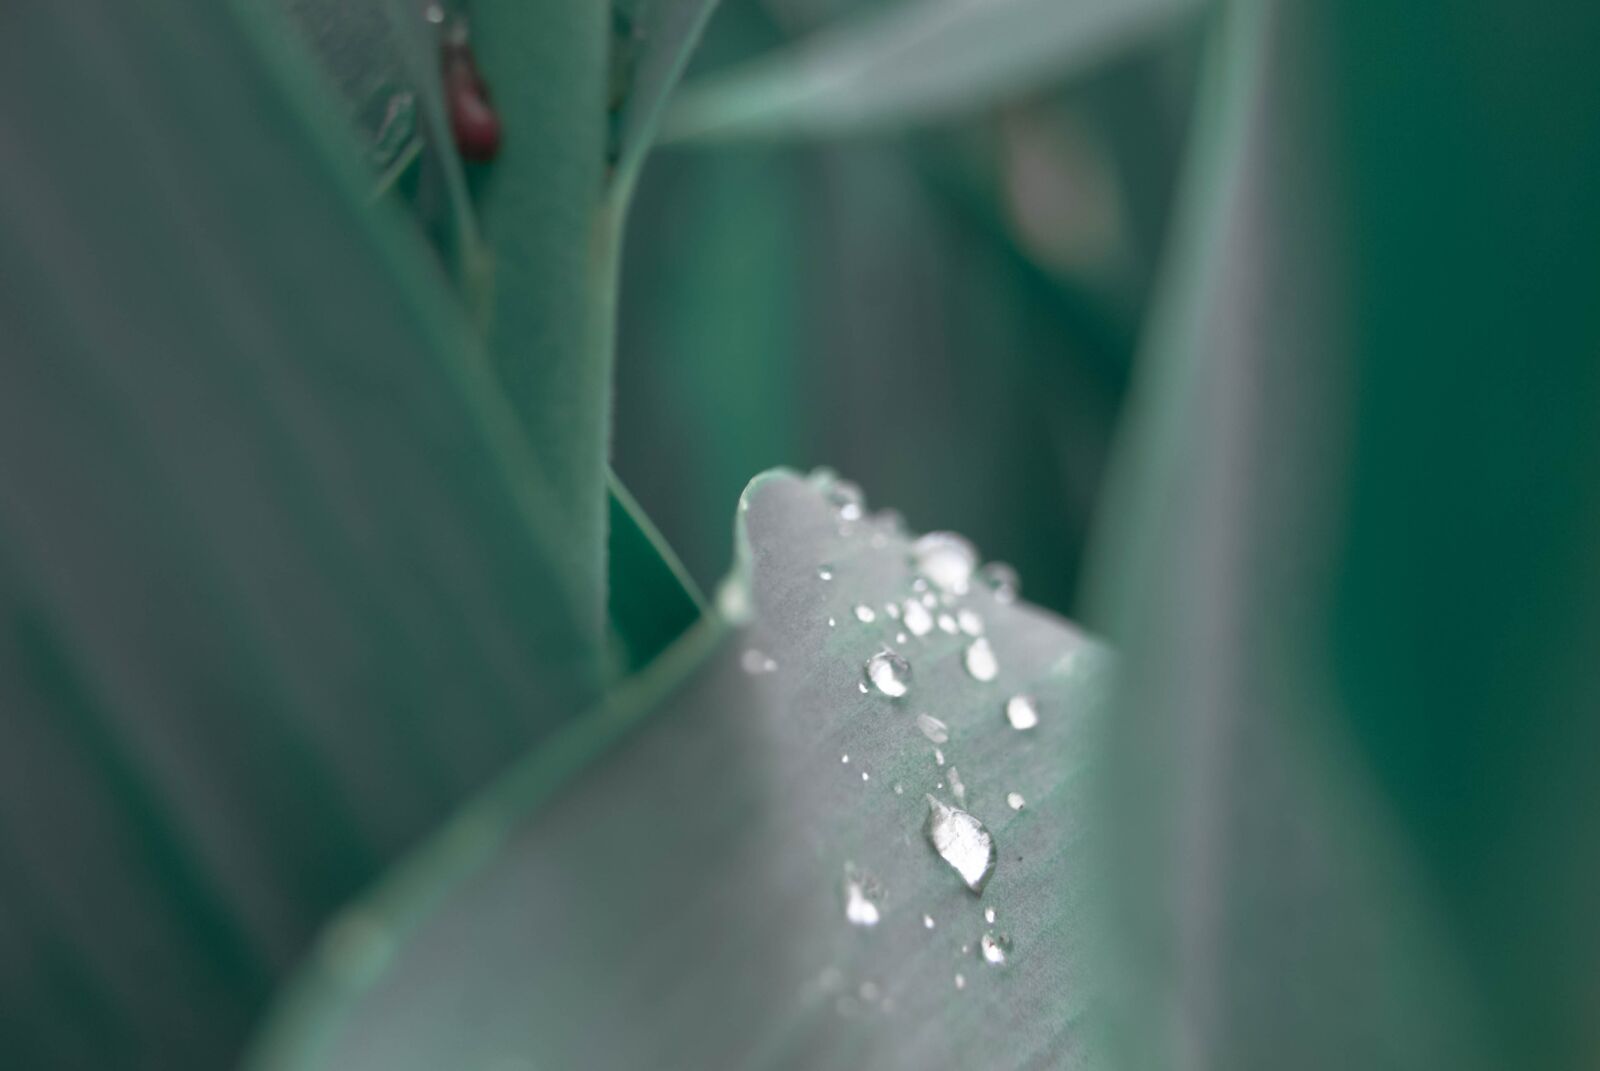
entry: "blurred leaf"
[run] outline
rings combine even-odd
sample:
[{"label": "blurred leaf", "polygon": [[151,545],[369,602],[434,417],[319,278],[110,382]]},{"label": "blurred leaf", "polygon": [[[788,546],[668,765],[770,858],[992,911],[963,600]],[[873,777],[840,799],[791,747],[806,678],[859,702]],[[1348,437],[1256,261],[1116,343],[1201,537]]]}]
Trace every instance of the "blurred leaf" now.
[{"label": "blurred leaf", "polygon": [[256,7],[87,0],[14,9],[0,45],[0,335],[6,339],[6,387],[0,391],[0,935],[0,1062],[12,1067],[219,1066],[319,922],[485,777],[595,695],[599,650],[582,632],[581,568],[593,548],[565,519],[489,377],[469,326],[391,206],[373,205],[340,126]]},{"label": "blurred leaf", "polygon": [[702,595],[670,547],[614,473],[609,476],[610,493],[608,615],[621,647],[624,666],[637,671],[663,652],[707,610]]},{"label": "blurred leaf", "polygon": [[614,0],[613,8],[617,22],[612,56],[614,91],[620,98],[612,101],[617,142],[614,147],[616,184],[625,200],[659,126],[663,107],[678,82],[718,0]]},{"label": "blurred leaf", "polygon": [[[1057,619],[978,590],[953,604],[981,615],[1000,665],[998,680],[979,684],[961,664],[969,639],[938,630],[902,645],[915,669],[904,700],[858,691],[866,658],[893,641],[899,624],[881,612],[886,602],[916,597],[904,537],[874,519],[840,532],[839,510],[814,483],[778,474],[754,481],[740,506],[744,563],[720,603],[753,612],[743,627],[711,617],[617,697],[525,763],[333,926],[249,1062],[256,1069],[477,1067],[494,1065],[569,1067],[1083,1067],[1086,1057],[1081,1017],[1097,990],[1084,958],[1092,936],[1082,923],[1087,826],[1083,773],[1103,694],[1102,653]],[[924,836],[928,792],[949,802],[959,768],[970,810],[985,822],[998,845],[999,865],[980,899],[934,853]],[[843,883],[850,868],[881,892],[876,926],[854,926],[846,919]],[[1038,697],[1042,721],[1029,733],[1010,729],[1002,712],[1006,697],[1026,687]],[[1008,934],[1014,945],[1004,967],[986,965],[978,946],[986,931]],[[942,763],[913,716],[920,711],[949,723]],[[851,615],[856,601],[881,609],[870,625]],[[1022,811],[1007,805],[1010,791],[1027,797]]]},{"label": "blurred leaf", "polygon": [[1185,198],[1182,238],[1125,443],[1118,504],[1104,533],[1100,606],[1126,660],[1109,777],[1123,859],[1124,961],[1134,974],[1121,1065],[1134,1068],[1577,1067],[1595,1065],[1594,970],[1600,948],[1600,842],[1596,842],[1600,616],[1600,362],[1600,138],[1600,73],[1590,53],[1600,19],[1594,7],[1510,18],[1502,4],[1368,5],[1237,2],[1228,10]]},{"label": "blurred leaf", "polygon": [[691,83],[679,95],[665,119],[663,137],[668,141],[837,136],[934,121],[990,108],[1088,68],[1200,9],[1203,0],[903,0],[824,30],[777,53]]},{"label": "blurred leaf", "polygon": [[573,581],[582,595],[580,629],[597,638],[602,634],[605,603],[606,483],[611,404],[612,348],[617,237],[614,220],[602,208],[606,143],[605,116],[610,26],[609,6],[587,0],[560,0],[532,5],[520,0],[475,0],[471,8],[471,43],[504,132],[497,159],[472,171],[483,233],[494,258],[494,299],[488,339],[495,369],[550,484],[565,528],[588,554],[574,566]]},{"label": "blurred leaf", "polygon": [[407,0],[271,0],[289,15],[284,28],[292,28],[344,97],[377,177],[376,193],[398,189],[466,293],[469,305],[481,314],[488,303],[488,268],[460,159],[453,142],[441,83],[439,47],[442,29],[424,18],[424,4]]}]

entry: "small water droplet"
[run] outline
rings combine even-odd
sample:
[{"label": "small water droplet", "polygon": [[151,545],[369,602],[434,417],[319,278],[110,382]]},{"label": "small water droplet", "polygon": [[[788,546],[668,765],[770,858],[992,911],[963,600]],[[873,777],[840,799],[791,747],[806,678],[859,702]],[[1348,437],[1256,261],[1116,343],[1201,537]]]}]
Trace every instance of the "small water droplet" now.
[{"label": "small water droplet", "polygon": [[978,636],[984,632],[984,623],[981,617],[975,612],[969,609],[960,609],[957,614],[957,622],[960,630],[970,636]]},{"label": "small water droplet", "polygon": [[945,763],[945,757],[941,749],[935,747],[934,754],[936,765],[943,767]]},{"label": "small water droplet", "polygon": [[907,644],[908,640],[907,633],[901,632],[896,634],[896,642],[901,645]]},{"label": "small water droplet", "polygon": [[987,638],[979,637],[969,644],[964,654],[964,664],[969,674],[975,679],[981,682],[988,682],[994,680],[998,672],[997,660]]},{"label": "small water droplet", "polygon": [[951,766],[948,773],[950,789],[957,802],[964,805],[966,800],[966,788],[956,767]]},{"label": "small water droplet", "polygon": [[912,544],[911,553],[914,566],[918,573],[942,590],[956,594],[963,594],[968,590],[973,572],[977,563],[977,555],[970,542],[955,533],[945,532],[932,532],[921,537]]},{"label": "small water droplet", "polygon": [[990,965],[999,966],[1006,962],[1011,943],[1007,936],[990,933],[985,933],[980,940],[980,950],[985,961]]},{"label": "small water droplet", "polygon": [[935,850],[961,877],[971,891],[981,893],[996,867],[997,855],[993,839],[982,823],[964,810],[949,806],[931,795],[926,795],[929,811],[925,828],[927,838]]},{"label": "small water droplet", "polygon": [[869,980],[862,982],[859,988],[859,995],[864,1002],[870,1003],[874,1002],[879,998],[880,992],[880,988],[876,983]]},{"label": "small water droplet", "polygon": [[889,618],[898,620],[900,616],[900,608],[893,602],[885,604],[885,612]]},{"label": "small water droplet", "polygon": [[964,975],[958,972],[954,977],[954,981],[955,987],[959,990],[965,989],[966,981]]},{"label": "small water droplet", "polygon": [[923,922],[925,929],[931,930],[935,928],[935,921],[929,914],[923,914]]},{"label": "small water droplet", "polygon": [[1033,697],[1025,694],[1019,694],[1011,697],[1007,702],[1005,708],[1005,715],[1012,728],[1021,731],[1030,730],[1037,726],[1039,719],[1037,704]]},{"label": "small water droplet", "polygon": [[949,738],[948,727],[943,721],[926,713],[919,713],[916,717],[916,723],[920,731],[932,742],[936,744],[947,743]]},{"label": "small water droplet", "polygon": [[903,610],[903,621],[909,631],[914,635],[920,637],[926,636],[931,630],[934,624],[932,614],[919,600],[906,600]]},{"label": "small water droplet", "polygon": [[868,694],[869,689],[866,683],[863,681],[858,683],[858,690],[863,694]]},{"label": "small water droplet", "polygon": [[439,25],[443,23],[445,18],[445,13],[443,7],[438,3],[429,3],[424,10],[424,17],[430,24]]},{"label": "small water droplet", "polygon": [[984,917],[986,922],[992,925],[996,920],[996,913],[994,907],[986,907],[984,911]]},{"label": "small water droplet", "polygon": [[893,790],[896,795],[903,795],[904,789],[903,784],[896,782],[893,786]]},{"label": "small water droplet", "polygon": [[1025,807],[1026,803],[1025,799],[1020,793],[1014,792],[1009,792],[1006,798],[1007,803],[1010,808],[1015,811],[1020,811]]},{"label": "small water droplet", "polygon": [[1006,603],[1014,602],[1020,591],[1020,579],[1015,569],[1004,562],[991,562],[983,567],[979,572],[980,581],[989,588],[997,602]]},{"label": "small water droplet", "polygon": [[847,521],[857,521],[863,516],[864,496],[859,486],[852,482],[836,478],[824,493],[827,500],[837,508],[840,519]]},{"label": "small water droplet", "polygon": [[861,776],[862,781],[866,782],[870,780],[870,774],[866,771],[862,771]]},{"label": "small water droplet", "polygon": [[774,672],[777,668],[776,661],[761,651],[751,647],[742,654],[742,665],[745,672],[751,675],[758,675]]},{"label": "small water droplet", "polygon": [[827,565],[822,565],[818,571],[818,575],[821,580],[826,581],[833,579],[834,573],[831,567]]},{"label": "small water droplet", "polygon": [[850,762],[849,756],[847,753],[841,755],[841,763],[846,765]]},{"label": "small water droplet", "polygon": [[876,614],[871,607],[864,604],[858,604],[853,611],[856,618],[863,623],[870,623],[876,620]]},{"label": "small water droplet", "polygon": [[879,692],[892,698],[898,698],[907,694],[912,672],[910,663],[903,657],[891,651],[883,650],[870,657],[864,667],[866,678]]},{"label": "small water droplet", "polygon": [[[924,582],[921,589],[924,593],[921,595],[919,600],[925,608],[932,609],[938,605],[938,598],[931,592],[926,591],[926,585]],[[912,587],[917,588],[916,583]]]},{"label": "small water droplet", "polygon": [[882,889],[871,877],[857,870],[854,865],[846,863],[843,887],[846,919],[853,925],[864,927],[874,927],[880,920],[880,902],[882,898]]},{"label": "small water droplet", "polygon": [[836,627],[836,618],[830,615],[827,619],[827,625],[831,628]]},{"label": "small water droplet", "polygon": [[938,615],[937,622],[940,630],[950,634],[956,634],[959,630],[959,626],[954,616],[947,613],[942,613]]}]

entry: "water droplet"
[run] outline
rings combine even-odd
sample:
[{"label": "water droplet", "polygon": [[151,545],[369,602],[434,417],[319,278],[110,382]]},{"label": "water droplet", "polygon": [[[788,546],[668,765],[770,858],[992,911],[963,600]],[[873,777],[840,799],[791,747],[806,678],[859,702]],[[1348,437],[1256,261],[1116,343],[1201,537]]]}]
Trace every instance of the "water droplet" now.
[{"label": "water droplet", "polygon": [[996,913],[994,907],[985,907],[984,916],[986,922],[992,925],[996,920]]},{"label": "water droplet", "polygon": [[903,784],[896,782],[893,786],[893,790],[896,795],[903,795],[904,789]]},{"label": "water droplet", "polygon": [[898,698],[907,694],[911,677],[911,665],[906,659],[891,651],[883,650],[870,657],[864,667],[867,680],[880,692],[892,698]]},{"label": "water droplet", "polygon": [[901,632],[896,634],[896,643],[903,645],[909,641],[906,633]]},{"label": "water droplet", "polygon": [[1015,811],[1021,811],[1025,806],[1026,802],[1024,798],[1020,793],[1014,792],[1009,792],[1006,798],[1007,803],[1010,808]]},{"label": "water droplet", "polygon": [[859,994],[862,1000],[869,1003],[876,1001],[880,994],[880,988],[876,983],[869,980],[862,982],[859,988]]},{"label": "water droplet", "polygon": [[832,568],[827,565],[822,565],[818,571],[818,575],[821,580],[826,581],[833,579],[834,574]]},{"label": "water droplet", "polygon": [[956,767],[951,766],[948,775],[950,790],[958,803],[964,804],[966,799],[966,788]]},{"label": "water droplet", "polygon": [[917,600],[907,600],[903,609],[903,621],[909,631],[914,635],[920,637],[927,635],[933,627],[933,617],[927,607]]},{"label": "water droplet", "polygon": [[849,762],[849,755],[846,753],[841,755],[841,763],[847,765]]},{"label": "water droplet", "polygon": [[870,780],[870,774],[866,771],[862,771],[861,776],[862,781],[866,782]]},{"label": "water droplet", "polygon": [[863,681],[858,683],[858,690],[863,694],[867,694],[869,690],[867,683]]},{"label": "water droplet", "polygon": [[858,604],[853,611],[856,618],[863,623],[870,623],[876,620],[876,615],[872,608],[864,604]]},{"label": "water droplet", "polygon": [[835,479],[825,492],[826,499],[837,508],[839,517],[846,521],[855,521],[860,519],[863,514],[864,496],[859,486],[850,481]]},{"label": "water droplet", "polygon": [[896,604],[891,602],[885,605],[885,612],[889,618],[898,620],[900,616],[900,609]]},{"label": "water droplet", "polygon": [[932,532],[921,537],[912,544],[911,553],[915,569],[939,589],[956,594],[963,594],[968,590],[973,572],[977,563],[977,555],[970,542],[955,533],[945,532]]},{"label": "water droplet", "polygon": [[997,660],[987,638],[980,637],[973,640],[964,653],[964,664],[969,674],[975,679],[981,682],[988,682],[994,680],[998,672]]},{"label": "water droplet", "polygon": [[880,920],[880,902],[882,898],[882,889],[872,878],[860,872],[852,864],[846,864],[843,886],[846,918],[853,926],[874,927]]},{"label": "water droplet", "polygon": [[742,665],[745,672],[751,675],[758,675],[774,672],[777,668],[777,662],[765,653],[751,647],[742,654]]},{"label": "water droplet", "polygon": [[984,623],[981,617],[975,612],[969,609],[960,609],[957,614],[957,622],[960,630],[970,636],[978,636],[984,632]]},{"label": "water droplet", "polygon": [[980,940],[980,950],[985,961],[989,964],[995,966],[1002,965],[1006,962],[1011,943],[1007,936],[990,933],[985,933]]},{"label": "water droplet", "polygon": [[1021,731],[1030,730],[1037,726],[1039,719],[1037,704],[1033,697],[1025,694],[1017,694],[1008,700],[1005,707],[1005,715],[1012,728]]},{"label": "water droplet", "polygon": [[955,618],[951,615],[947,613],[942,613],[938,615],[937,622],[940,630],[950,634],[956,634],[959,630],[959,626]]},{"label": "water droplet", "polygon": [[830,615],[827,619],[827,625],[831,628],[836,627],[836,618]]},{"label": "water droplet", "polygon": [[947,743],[949,738],[948,727],[943,721],[926,713],[919,713],[916,717],[916,723],[921,732],[932,742],[936,744]]},{"label": "water droplet", "polygon": [[948,806],[931,795],[926,795],[929,810],[925,830],[929,841],[935,850],[961,877],[970,890],[980,893],[993,873],[996,865],[997,855],[993,839],[980,821],[963,810]]},{"label": "water droplet", "polygon": [[941,749],[935,747],[934,754],[936,765],[943,767],[945,763],[945,757]]},{"label": "water droplet", "polygon": [[979,577],[983,584],[989,588],[997,602],[1006,603],[1014,602],[1020,591],[1020,579],[1015,569],[1004,562],[990,562],[979,571]]},{"label": "water droplet", "polygon": [[931,915],[925,914],[923,916],[923,922],[925,929],[931,930],[935,928],[935,922]]},{"label": "water droplet", "polygon": [[445,13],[443,7],[438,3],[429,3],[424,10],[424,17],[430,24],[439,25],[443,23],[445,18]]},{"label": "water droplet", "polygon": [[965,989],[966,981],[964,975],[958,972],[954,977],[954,981],[955,987],[959,990]]}]

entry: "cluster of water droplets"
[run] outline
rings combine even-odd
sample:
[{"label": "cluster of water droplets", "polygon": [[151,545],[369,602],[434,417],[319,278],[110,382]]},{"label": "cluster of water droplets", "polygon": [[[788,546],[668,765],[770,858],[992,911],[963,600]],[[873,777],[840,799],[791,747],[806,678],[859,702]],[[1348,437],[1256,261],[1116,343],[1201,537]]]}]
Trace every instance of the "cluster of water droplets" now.
[{"label": "cluster of water droplets", "polygon": [[[921,705],[912,664],[923,644],[948,644],[958,637],[960,666],[979,687],[993,685],[1001,676],[1003,658],[987,631],[981,610],[984,598],[969,606],[968,599],[981,594],[994,604],[1014,603],[1020,588],[1015,570],[1002,563],[983,564],[971,542],[952,532],[933,532],[911,540],[908,551],[909,589],[886,602],[855,600],[843,589],[831,595],[826,626],[870,634],[856,687],[860,694],[888,701],[887,710],[904,714],[929,744],[939,778],[934,792],[924,793],[927,809],[921,832],[933,854],[975,896],[982,897],[1000,861],[996,840],[982,820],[967,810],[970,787],[954,765],[947,765],[943,748],[951,745],[951,726],[931,713],[907,705]],[[833,509],[838,534],[882,551],[902,534],[898,516],[869,516],[860,488],[823,469],[809,479]],[[883,887],[853,864],[847,864],[843,886],[844,919],[853,927],[873,929],[885,918]],[[993,699],[996,731],[1031,732],[1040,722],[1039,703],[1028,694]],[[997,913],[991,905],[982,913],[989,927],[975,944],[962,944],[960,952],[992,967],[1004,967],[1012,951],[1011,937],[993,929]],[[771,672],[777,667],[765,654],[746,652],[745,669],[752,674]],[[815,568],[819,583],[833,584],[840,573],[837,564],[824,561]],[[1015,790],[1004,793],[1004,804],[1013,814],[1026,808],[1024,797]],[[932,914],[920,913],[922,927],[932,932],[937,924]],[[956,972],[955,987],[966,988],[967,977]],[[903,796],[907,786],[896,780],[892,792]],[[849,767],[848,753],[840,761]]]}]

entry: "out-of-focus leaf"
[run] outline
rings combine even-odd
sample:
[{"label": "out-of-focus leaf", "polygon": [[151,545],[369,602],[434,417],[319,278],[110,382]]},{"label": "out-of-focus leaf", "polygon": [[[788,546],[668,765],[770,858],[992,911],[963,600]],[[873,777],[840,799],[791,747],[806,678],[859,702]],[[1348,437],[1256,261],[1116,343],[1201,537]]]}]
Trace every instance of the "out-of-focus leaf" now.
[{"label": "out-of-focus leaf", "polygon": [[[559,1067],[1083,1067],[1087,1041],[1080,1018],[1098,989],[1087,964],[1085,763],[1104,687],[1103,653],[1056,618],[977,590],[934,613],[975,612],[999,662],[998,679],[981,684],[962,665],[971,636],[941,630],[896,641],[903,628],[884,608],[919,596],[903,535],[874,519],[844,523],[825,486],[781,474],[756,480],[740,505],[744,565],[718,602],[750,613],[742,627],[711,617],[612,703],[585,719],[464,813],[375,893],[336,922],[249,1062],[254,1069],[403,1069],[510,1064]],[[980,898],[935,854],[924,835],[928,793],[953,804],[960,779],[968,808],[993,833],[999,864]],[[903,651],[913,667],[909,693],[899,700],[860,691],[865,660],[883,648]],[[843,883],[854,873],[876,897],[876,925],[851,924]],[[1003,712],[1007,697],[1024,690],[1038,697],[1040,725],[1026,732],[1011,729]],[[990,966],[979,949],[985,933],[1010,935],[1009,962]],[[919,729],[918,712],[946,722],[949,739],[937,744]],[[876,609],[872,622],[857,620],[856,604]]]},{"label": "out-of-focus leaf", "polygon": [[1200,9],[1203,0],[904,0],[886,9],[871,11],[772,55],[687,85],[669,109],[662,135],[667,141],[836,136],[933,121],[989,108],[1088,68]]},{"label": "out-of-focus leaf", "polygon": [[678,82],[718,0],[614,0],[616,24],[612,55],[614,183],[625,201],[658,128],[664,104]]},{"label": "out-of-focus leaf", "polygon": [[588,553],[574,568],[573,581],[582,594],[580,628],[598,638],[603,632],[613,324],[617,244],[615,220],[602,209],[606,145],[605,111],[611,18],[608,5],[587,0],[560,0],[531,4],[521,0],[475,0],[470,9],[472,47],[504,131],[497,159],[472,172],[482,231],[493,258],[494,287],[489,337],[494,366],[555,497],[565,527]]},{"label": "out-of-focus leaf", "polygon": [[440,36],[445,30],[424,17],[426,4],[405,0],[249,0],[282,8],[289,17],[282,25],[292,29],[344,97],[376,175],[375,189],[379,194],[398,189],[462,286],[470,306],[481,313],[488,299],[488,269],[460,158],[453,143],[441,81]]},{"label": "out-of-focus leaf", "polygon": [[1600,200],[1600,72],[1592,58],[1596,8],[1509,15],[1503,4],[1370,5],[1239,2],[1229,11],[1184,204],[1184,238],[1133,415],[1119,484],[1125,492],[1103,541],[1101,611],[1126,660],[1108,780],[1123,823],[1107,835],[1129,851],[1120,902],[1129,912],[1124,956],[1140,998],[1127,1008],[1122,1066],[1137,1068],[1573,1067],[1594,1065],[1600,790],[1591,759],[1599,752],[1600,540]]},{"label": "out-of-focus leaf", "polygon": [[662,536],[613,472],[610,476],[610,504],[608,574],[608,617],[615,637],[620,646],[623,667],[637,671],[662,653],[706,611],[703,596]]},{"label": "out-of-focus leaf", "polygon": [[0,50],[0,331],[6,375],[0,394],[0,860],[0,1064],[25,1067],[222,1066],[260,1005],[320,922],[467,792],[596,693],[599,646],[580,637],[579,565],[592,550],[559,510],[476,350],[473,333],[391,205],[374,205],[339,126],[251,7],[88,0],[11,9]]}]

